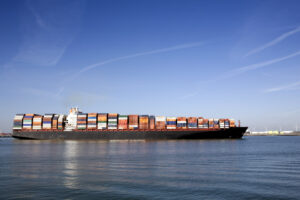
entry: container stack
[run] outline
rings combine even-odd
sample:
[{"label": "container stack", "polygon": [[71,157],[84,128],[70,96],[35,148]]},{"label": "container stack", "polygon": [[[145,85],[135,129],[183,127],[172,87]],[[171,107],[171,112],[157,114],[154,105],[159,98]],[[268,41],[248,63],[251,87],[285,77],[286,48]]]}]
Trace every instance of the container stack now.
[{"label": "container stack", "polygon": [[37,130],[43,129],[42,128],[42,118],[44,118],[40,115],[35,115],[33,118],[33,125],[32,129]]},{"label": "container stack", "polygon": [[208,129],[209,127],[209,120],[207,119],[203,119],[203,128],[204,128]]},{"label": "container stack", "polygon": [[126,115],[119,115],[118,120],[118,129],[128,129],[128,116]]},{"label": "container stack", "polygon": [[197,117],[188,117],[188,128],[197,128]]},{"label": "container stack", "polygon": [[147,115],[140,115],[139,118],[139,129],[149,129],[149,116]]},{"label": "container stack", "polygon": [[129,115],[129,129],[134,129],[132,130],[138,129],[139,125],[139,119],[138,115]]},{"label": "container stack", "polygon": [[88,129],[90,130],[97,129],[97,113],[88,113],[87,126]]},{"label": "container stack", "polygon": [[155,116],[156,125],[155,123],[156,129],[165,129],[166,127],[166,117],[164,116],[157,116],[156,118]]},{"label": "container stack", "polygon": [[167,117],[167,129],[176,129],[176,117]]},{"label": "container stack", "polygon": [[87,127],[87,114],[83,113],[81,113],[77,115],[77,129],[80,130],[85,130]]},{"label": "container stack", "polygon": [[204,118],[203,117],[199,117],[198,120],[198,128],[204,128]]},{"label": "container stack", "polygon": [[58,120],[58,129],[61,130],[63,129],[63,125],[65,118],[65,116],[63,115],[59,115]]},{"label": "container stack", "polygon": [[58,128],[58,120],[59,116],[60,115],[56,114],[53,116],[52,123],[52,128],[53,130],[57,130]]},{"label": "container stack", "polygon": [[225,128],[230,128],[230,123],[229,119],[225,119],[224,124],[225,124]]},{"label": "container stack", "polygon": [[226,128],[225,127],[225,119],[219,119],[219,127],[222,129]]},{"label": "container stack", "polygon": [[180,129],[186,129],[187,127],[187,122],[186,117],[177,117],[177,128]]},{"label": "container stack", "polygon": [[230,127],[235,127],[235,120],[234,119],[230,119]]},{"label": "container stack", "polygon": [[214,128],[214,123],[213,119],[209,119],[208,122],[209,120],[208,124],[209,122],[209,128]]},{"label": "container stack", "polygon": [[97,126],[98,124],[98,129],[107,129],[107,113],[98,113],[97,122],[98,122]]},{"label": "container stack", "polygon": [[45,114],[43,117],[43,129],[51,129],[52,127],[52,122],[53,114]]},{"label": "container stack", "polygon": [[118,121],[118,114],[116,113],[109,113],[108,116],[108,129],[117,129]]},{"label": "container stack", "polygon": [[13,125],[13,130],[20,130],[22,129],[23,123],[24,114],[16,114],[14,118]]},{"label": "container stack", "polygon": [[214,119],[214,128],[219,128],[219,119]]},{"label": "container stack", "polygon": [[149,116],[149,128],[151,129],[155,129],[155,116]]},{"label": "container stack", "polygon": [[23,129],[32,129],[32,126],[34,114],[25,114],[25,115],[23,119]]}]

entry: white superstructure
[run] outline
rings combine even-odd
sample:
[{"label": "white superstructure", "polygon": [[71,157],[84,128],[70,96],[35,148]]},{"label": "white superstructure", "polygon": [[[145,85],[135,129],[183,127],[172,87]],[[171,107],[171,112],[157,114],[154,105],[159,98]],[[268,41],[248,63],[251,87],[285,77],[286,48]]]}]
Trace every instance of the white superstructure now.
[{"label": "white superstructure", "polygon": [[65,127],[64,131],[71,131],[75,129],[76,129],[77,123],[77,115],[81,113],[77,107],[73,108],[71,108],[65,122]]}]

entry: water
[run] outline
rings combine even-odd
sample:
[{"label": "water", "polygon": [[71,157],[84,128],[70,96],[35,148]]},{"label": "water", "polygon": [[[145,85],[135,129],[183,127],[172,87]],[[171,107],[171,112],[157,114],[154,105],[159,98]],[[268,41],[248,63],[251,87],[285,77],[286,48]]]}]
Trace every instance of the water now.
[{"label": "water", "polygon": [[240,140],[205,140],[183,141],[113,141],[109,142],[99,141],[24,141],[12,139],[0,139],[0,199],[34,198],[59,199],[198,199],[300,199],[300,136],[250,136]]}]

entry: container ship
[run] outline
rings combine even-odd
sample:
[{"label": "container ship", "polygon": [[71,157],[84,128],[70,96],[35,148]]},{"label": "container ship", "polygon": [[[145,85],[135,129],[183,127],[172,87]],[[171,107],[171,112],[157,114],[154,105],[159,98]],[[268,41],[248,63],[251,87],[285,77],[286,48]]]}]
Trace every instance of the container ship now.
[{"label": "container ship", "polygon": [[173,117],[141,115],[122,115],[115,113],[83,113],[77,108],[71,108],[68,115],[58,114],[47,114],[43,115],[35,114],[16,114],[14,118],[13,130],[12,137],[20,139],[31,139],[46,140],[51,139],[74,140],[78,140],[82,139],[87,140],[93,139],[102,140],[132,140],[187,139],[211,139],[242,138],[248,127],[236,126],[234,119],[206,119],[202,117]]}]

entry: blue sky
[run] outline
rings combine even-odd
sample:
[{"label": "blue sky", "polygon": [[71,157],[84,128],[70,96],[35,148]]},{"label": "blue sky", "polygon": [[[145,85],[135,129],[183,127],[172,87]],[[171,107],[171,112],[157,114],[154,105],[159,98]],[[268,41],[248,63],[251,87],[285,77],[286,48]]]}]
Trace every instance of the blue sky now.
[{"label": "blue sky", "polygon": [[95,1],[62,0],[22,1],[1,0],[0,5],[0,88],[1,92],[0,117],[0,130],[7,131],[11,130],[13,116],[17,113],[67,113],[70,106],[79,106],[84,112],[116,112],[124,114],[149,114],[175,116],[203,116],[209,118],[227,117],[241,120],[243,125],[247,125],[254,130],[277,129],[295,129],[296,125],[300,125],[300,77],[300,1],[278,1],[191,1],[119,0]]}]

